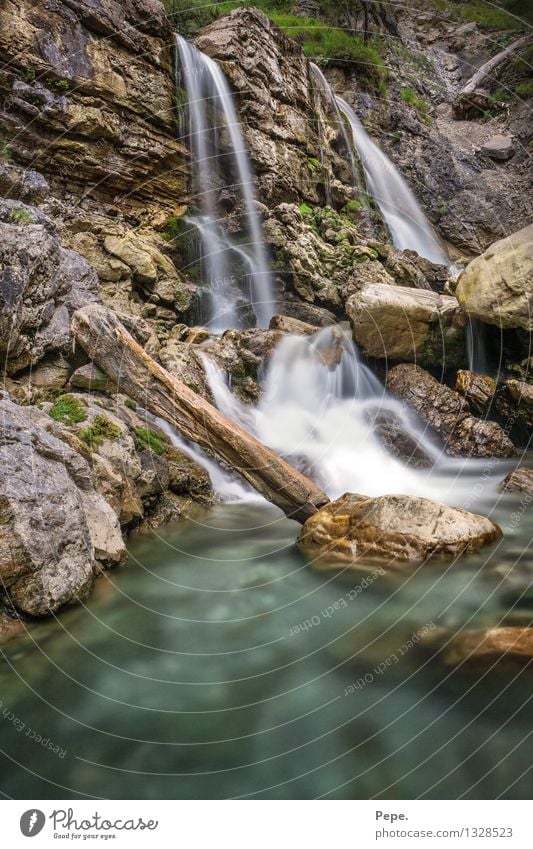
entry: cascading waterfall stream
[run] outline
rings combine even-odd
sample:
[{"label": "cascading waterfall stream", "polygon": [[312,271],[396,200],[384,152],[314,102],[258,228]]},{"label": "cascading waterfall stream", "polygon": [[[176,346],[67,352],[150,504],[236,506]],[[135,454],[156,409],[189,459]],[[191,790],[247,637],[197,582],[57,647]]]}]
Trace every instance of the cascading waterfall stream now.
[{"label": "cascading waterfall stream", "polygon": [[[223,372],[206,355],[202,356],[208,382],[219,409],[314,480],[334,499],[348,491],[374,496],[397,493],[433,498],[457,506],[468,501],[484,467],[483,461],[450,458],[442,454],[442,446],[427,431],[425,425],[409,414],[402,403],[388,394],[372,371],[362,363],[348,330],[337,326],[325,328],[312,337],[286,336],[274,351],[263,382],[263,397],[256,409],[243,404],[232,394]],[[424,466],[417,468],[397,458],[387,447],[386,426],[391,426],[396,434],[401,433],[411,455],[416,459],[425,458]],[[486,473],[476,491],[481,500],[495,494],[495,484]],[[385,436],[378,436],[385,423]]]},{"label": "cascading waterfall stream", "polygon": [[386,155],[371,139],[353,109],[341,98],[337,96],[336,100],[339,108],[349,121],[354,145],[360,156],[369,192],[376,202],[392,237],[393,244],[401,250],[414,250],[420,255],[435,263],[448,266],[450,261],[439,239],[406,182]]},{"label": "cascading waterfall stream", "polygon": [[[176,35],[177,59],[176,80],[182,80],[187,93],[190,142],[194,157],[194,185],[199,214],[188,219],[198,232],[201,249],[201,262],[202,272],[209,285],[211,303],[210,328],[219,331],[244,325],[238,307],[244,296],[251,304],[259,326],[266,328],[275,310],[270,270],[259,218],[255,205],[252,172],[232,94],[222,71],[216,63],[180,36]],[[219,201],[220,190],[225,187],[222,165],[224,159],[227,172],[235,175],[234,187],[241,196],[246,235],[246,244],[236,244],[224,227],[224,214]],[[222,135],[227,139],[228,149],[220,153]]]}]

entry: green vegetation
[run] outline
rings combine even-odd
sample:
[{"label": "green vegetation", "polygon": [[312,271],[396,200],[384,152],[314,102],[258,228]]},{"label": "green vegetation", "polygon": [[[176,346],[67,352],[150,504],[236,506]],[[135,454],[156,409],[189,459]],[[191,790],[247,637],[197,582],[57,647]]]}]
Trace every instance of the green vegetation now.
[{"label": "green vegetation", "polygon": [[313,215],[313,210],[309,205],[304,202],[303,202],[299,204],[299,210],[302,217]]},{"label": "green vegetation", "polygon": [[319,160],[317,158],[313,157],[308,157],[307,162],[309,170],[313,173],[320,169],[321,164]]},{"label": "green vegetation", "polygon": [[515,92],[519,97],[523,99],[533,97],[533,78],[531,78],[518,83],[515,87]]},{"label": "green vegetation", "polygon": [[124,405],[128,408],[136,412],[137,406],[136,402],[132,399],[128,398],[126,398],[124,402]]},{"label": "green vegetation", "polygon": [[150,450],[159,455],[164,454],[168,446],[164,436],[146,428],[137,428],[134,428],[135,439],[138,450]]},{"label": "green vegetation", "polygon": [[10,216],[11,223],[26,225],[33,223],[34,219],[30,211],[20,208],[16,208],[11,211]]},{"label": "green vegetation", "polygon": [[103,415],[97,415],[90,426],[82,431],[81,435],[81,439],[92,449],[99,447],[106,439],[110,440],[114,440],[119,437],[121,432],[119,427]]},{"label": "green vegetation", "polygon": [[422,116],[426,116],[429,108],[427,103],[411,88],[403,87],[400,92],[400,96],[402,100],[417,110]]},{"label": "green vegetation", "polygon": [[12,157],[12,151],[10,145],[0,136],[0,156],[6,161],[10,161]]},{"label": "green vegetation", "polygon": [[47,79],[47,85],[51,88],[53,88],[61,92],[65,92],[69,90],[71,85],[69,81],[65,79],[61,79],[55,80],[51,79]]},{"label": "green vegetation", "polygon": [[33,82],[36,78],[36,72],[33,68],[29,68],[24,70],[22,74],[22,78],[23,78],[25,82],[29,83]]},{"label": "green vegetation", "polygon": [[57,421],[67,425],[72,425],[87,420],[87,415],[86,410],[82,402],[71,394],[63,394],[57,398],[49,412],[50,417]]}]

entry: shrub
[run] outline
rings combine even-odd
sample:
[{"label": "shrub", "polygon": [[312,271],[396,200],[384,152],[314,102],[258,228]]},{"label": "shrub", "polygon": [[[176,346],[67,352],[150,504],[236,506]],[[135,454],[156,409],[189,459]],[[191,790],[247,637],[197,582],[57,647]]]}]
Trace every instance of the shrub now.
[{"label": "shrub", "polygon": [[63,394],[57,398],[49,412],[50,417],[57,421],[68,425],[72,425],[87,420],[87,415],[86,410],[82,402],[70,394]]},{"label": "shrub", "polygon": [[103,415],[97,415],[89,427],[82,431],[81,435],[81,439],[92,449],[96,448],[102,444],[105,439],[114,440],[119,437],[121,432],[119,427]]}]

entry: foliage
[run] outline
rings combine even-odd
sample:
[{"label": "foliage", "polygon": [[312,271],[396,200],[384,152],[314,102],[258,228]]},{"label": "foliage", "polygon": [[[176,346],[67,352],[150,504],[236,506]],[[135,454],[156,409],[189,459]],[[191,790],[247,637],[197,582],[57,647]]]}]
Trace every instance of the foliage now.
[{"label": "foliage", "polygon": [[10,219],[13,223],[25,225],[33,223],[34,219],[32,213],[28,210],[20,208],[16,208],[11,211],[10,215]]},{"label": "foliage", "polygon": [[103,415],[97,415],[90,426],[82,431],[81,435],[81,439],[92,449],[99,447],[106,439],[113,440],[117,439],[121,434],[120,428]]},{"label": "foliage", "polygon": [[0,157],[6,161],[10,161],[12,157],[12,151],[10,145],[0,136]]},{"label": "foliage", "polygon": [[405,87],[400,90],[400,96],[403,101],[410,105],[423,115],[425,115],[428,111],[428,105],[412,88]]},{"label": "foliage", "polygon": [[128,398],[126,398],[124,402],[125,406],[130,409],[136,412],[137,406],[136,402],[132,399]]},{"label": "foliage", "polygon": [[57,421],[68,425],[72,425],[87,420],[87,415],[86,410],[82,402],[70,394],[63,394],[58,397],[49,412],[50,417]]},{"label": "foliage", "polygon": [[165,437],[149,429],[137,427],[132,430],[134,430],[136,445],[139,450],[150,450],[159,455],[164,454],[167,449],[167,445]]},{"label": "foliage", "polygon": [[302,217],[309,216],[313,214],[313,210],[309,205],[304,202],[303,202],[299,204],[299,210]]}]

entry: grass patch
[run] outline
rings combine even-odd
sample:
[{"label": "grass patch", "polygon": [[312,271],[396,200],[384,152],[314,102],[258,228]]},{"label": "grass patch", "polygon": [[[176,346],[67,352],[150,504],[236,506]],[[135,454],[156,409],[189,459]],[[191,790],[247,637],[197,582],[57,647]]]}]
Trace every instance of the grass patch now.
[{"label": "grass patch", "polygon": [[10,219],[12,223],[26,225],[33,223],[34,219],[32,214],[28,210],[22,209],[13,209],[10,214]]},{"label": "grass patch", "polygon": [[92,449],[99,447],[106,439],[111,440],[115,440],[120,436],[121,432],[120,428],[103,415],[97,415],[90,426],[82,431],[81,435],[81,439]]},{"label": "grass patch", "polygon": [[50,417],[57,421],[67,425],[72,425],[87,420],[87,415],[86,410],[82,402],[70,394],[63,394],[57,398],[49,412]]},{"label": "grass patch", "polygon": [[299,204],[299,208],[300,214],[304,217],[309,216],[313,214],[313,210],[309,205],[304,202],[303,202]]},{"label": "grass patch", "polygon": [[403,101],[413,107],[418,112],[425,116],[427,114],[429,107],[426,101],[423,100],[412,88],[405,87],[400,90],[400,96]]},{"label": "grass patch", "polygon": [[168,446],[165,437],[149,429],[136,427],[138,428],[133,428],[135,436],[135,440],[138,450],[148,450],[152,451],[158,455],[164,454]]}]

